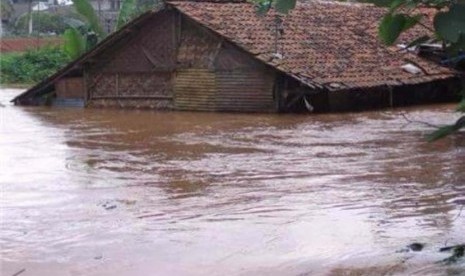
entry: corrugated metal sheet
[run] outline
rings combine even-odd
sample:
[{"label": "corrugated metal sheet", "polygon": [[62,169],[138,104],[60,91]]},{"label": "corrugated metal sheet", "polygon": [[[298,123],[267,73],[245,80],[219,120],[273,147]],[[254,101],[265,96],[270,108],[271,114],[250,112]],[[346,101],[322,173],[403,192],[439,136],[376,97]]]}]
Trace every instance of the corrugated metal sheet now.
[{"label": "corrugated metal sheet", "polygon": [[175,108],[179,110],[189,110],[212,111],[216,111],[216,105],[215,101],[216,95],[216,90],[215,73],[206,69],[185,69],[177,72],[174,83],[174,90]]},{"label": "corrugated metal sheet", "polygon": [[174,83],[175,99],[175,108],[179,110],[221,111],[260,112],[275,111],[275,104],[273,98],[273,89],[274,79],[273,74],[262,71],[236,71],[214,72],[207,69],[187,69],[178,72]]},{"label": "corrugated metal sheet", "polygon": [[276,107],[274,102],[273,95],[274,75],[271,73],[263,70],[255,71],[249,70],[245,71],[234,70],[236,71],[224,72],[216,72],[216,80],[218,91],[216,102],[217,109],[223,111],[259,112],[275,111]]}]

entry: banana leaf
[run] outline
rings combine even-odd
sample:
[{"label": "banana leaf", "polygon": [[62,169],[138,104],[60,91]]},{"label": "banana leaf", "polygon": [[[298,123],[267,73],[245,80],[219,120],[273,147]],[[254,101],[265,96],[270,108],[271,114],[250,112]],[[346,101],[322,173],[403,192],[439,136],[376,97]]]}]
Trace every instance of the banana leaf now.
[{"label": "banana leaf", "polygon": [[71,29],[67,29],[64,33],[64,41],[65,39],[64,48],[65,52],[72,58],[74,59],[78,57],[85,52],[86,48],[86,43],[85,39],[78,30],[77,30],[73,28],[69,28]]}]

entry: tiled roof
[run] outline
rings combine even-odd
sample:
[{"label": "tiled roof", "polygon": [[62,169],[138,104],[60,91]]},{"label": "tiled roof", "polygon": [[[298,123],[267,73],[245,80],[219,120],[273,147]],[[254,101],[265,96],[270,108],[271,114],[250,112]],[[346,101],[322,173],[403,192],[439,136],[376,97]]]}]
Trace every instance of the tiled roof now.
[{"label": "tiled roof", "polygon": [[[373,87],[387,84],[392,85],[412,84],[451,77],[452,71],[440,67],[413,54],[400,52],[396,47],[386,47],[377,39],[377,28],[379,20],[386,11],[371,5],[321,1],[300,2],[288,15],[281,15],[282,27],[277,30],[276,15],[273,11],[264,16],[257,16],[254,6],[249,3],[222,3],[183,1],[168,2],[182,13],[231,41],[266,63],[298,79],[309,86],[324,87],[331,89],[340,89],[356,87]],[[417,75],[405,71],[400,67],[408,63],[412,63],[425,70]],[[425,32],[421,27],[416,27],[403,37],[410,38]],[[276,33],[281,33],[276,41]]]}]

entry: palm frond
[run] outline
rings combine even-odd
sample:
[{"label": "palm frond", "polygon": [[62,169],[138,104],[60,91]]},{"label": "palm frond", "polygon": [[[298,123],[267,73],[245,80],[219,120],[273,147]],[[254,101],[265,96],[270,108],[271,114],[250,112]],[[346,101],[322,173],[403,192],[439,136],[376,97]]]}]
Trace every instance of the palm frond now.
[{"label": "palm frond", "polygon": [[88,23],[91,28],[100,38],[105,38],[106,34],[104,30],[94,9],[90,3],[89,0],[72,0],[74,4],[76,11],[84,17],[85,17]]}]

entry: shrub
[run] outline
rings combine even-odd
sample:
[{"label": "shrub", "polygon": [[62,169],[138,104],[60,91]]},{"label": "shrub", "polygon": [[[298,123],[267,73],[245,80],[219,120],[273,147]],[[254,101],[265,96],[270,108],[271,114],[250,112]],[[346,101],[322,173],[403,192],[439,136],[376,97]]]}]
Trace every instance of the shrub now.
[{"label": "shrub", "polygon": [[37,50],[31,50],[21,53],[2,54],[0,57],[0,83],[32,83],[41,81],[54,73],[65,65],[70,61],[68,55],[59,47],[45,47]]}]

